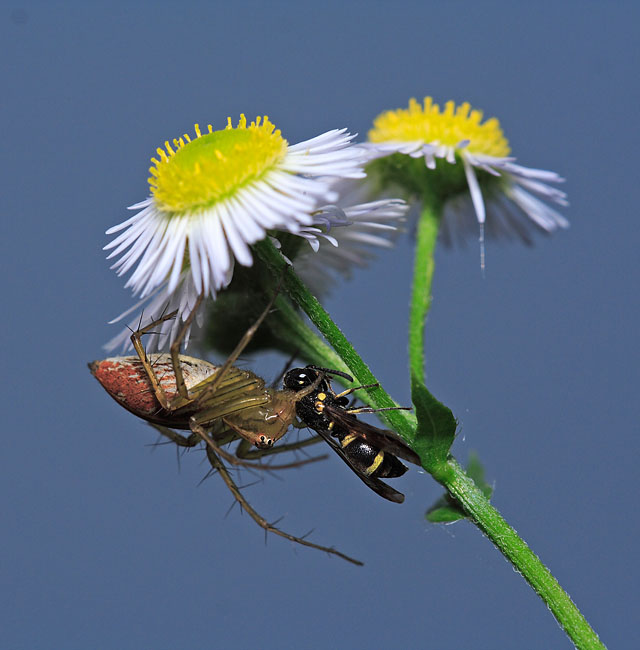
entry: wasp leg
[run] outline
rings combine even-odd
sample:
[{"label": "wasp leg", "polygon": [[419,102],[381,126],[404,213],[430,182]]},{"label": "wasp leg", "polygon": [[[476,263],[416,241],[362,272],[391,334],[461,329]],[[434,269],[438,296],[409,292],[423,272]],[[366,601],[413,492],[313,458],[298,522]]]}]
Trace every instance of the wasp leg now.
[{"label": "wasp leg", "polygon": [[303,538],[294,536],[283,531],[268,522],[256,512],[242,494],[230,475],[227,469],[214,449],[208,443],[207,448],[207,455],[212,468],[219,473],[236,500],[259,526],[267,532],[270,532],[289,540],[295,543],[329,553],[337,556],[360,567],[363,563],[340,552],[334,548],[322,546],[309,541]]},{"label": "wasp leg", "polygon": [[[381,411],[394,410],[412,410],[411,407],[392,406],[390,407],[383,407],[379,408],[369,407],[349,408],[345,411],[351,414],[366,413],[376,413]],[[358,390],[362,389],[375,388],[381,385],[378,383],[371,383],[373,384],[362,385],[349,388],[335,395],[335,399],[347,396]]]}]

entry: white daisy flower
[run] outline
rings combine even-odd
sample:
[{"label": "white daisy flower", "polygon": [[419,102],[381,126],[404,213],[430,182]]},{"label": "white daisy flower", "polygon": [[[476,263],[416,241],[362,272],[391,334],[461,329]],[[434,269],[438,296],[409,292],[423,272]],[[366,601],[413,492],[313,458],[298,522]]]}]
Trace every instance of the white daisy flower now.
[{"label": "white daisy flower", "polygon": [[[463,195],[470,196],[476,221],[480,224],[482,242],[488,207],[488,231],[500,234],[508,230],[527,240],[527,225],[534,225],[548,233],[569,226],[569,222],[557,211],[543,201],[548,201],[564,206],[568,205],[565,193],[547,184],[563,182],[563,178],[554,172],[529,168],[516,164],[510,155],[510,148],[497,119],[492,118],[482,123],[482,111],[472,109],[466,102],[457,107],[452,100],[446,103],[443,111],[427,96],[422,106],[414,99],[410,100],[408,109],[386,111],[377,117],[369,134],[372,159],[399,153],[415,158],[423,158],[427,169],[436,171],[444,177],[423,178],[430,184],[429,192],[446,204],[443,230],[454,231],[456,222],[465,221],[465,215],[459,209],[466,201],[451,201]],[[447,162],[451,167],[436,164],[439,159]],[[382,166],[382,173],[388,179],[389,170]],[[393,181],[402,183],[396,172]]]},{"label": "white daisy flower", "polygon": [[[187,134],[157,150],[159,158],[152,158],[150,185],[151,197],[129,208],[138,211],[133,217],[108,230],[107,234],[119,234],[104,248],[111,251],[107,259],[118,258],[113,267],[121,275],[134,269],[125,286],[132,288],[134,296],[150,301],[145,310],[151,315],[164,299],[180,312],[173,326],[164,325],[162,330],[176,332],[180,321],[186,320],[193,305],[193,296],[202,294],[215,298],[216,292],[228,285],[232,278],[234,262],[250,267],[253,261],[250,246],[265,237],[268,231],[281,231],[297,234],[316,223],[314,213],[321,206],[336,200],[338,194],[330,187],[338,179],[356,179],[365,177],[363,167],[366,157],[363,149],[352,144],[353,137],[345,129],[333,130],[290,147],[266,116],[248,125],[243,114],[236,128],[229,119],[226,129],[214,131],[210,124],[204,135],[195,124],[196,137],[192,140]],[[116,320],[136,309],[132,308]]]},{"label": "white daisy flower", "polygon": [[250,245],[265,237],[267,230],[282,230],[294,233],[314,222],[311,214],[319,206],[335,199],[329,185],[338,178],[364,178],[362,149],[352,146],[353,137],[344,130],[334,130],[290,147],[267,117],[247,125],[243,115],[236,128],[232,127],[230,118],[226,129],[202,134],[197,124],[193,141],[188,134],[158,150],[159,159],[153,158],[150,177],[151,197],[129,208],[138,211],[135,216],[108,230],[107,234],[121,233],[104,248],[111,251],[108,258],[120,258],[113,266],[120,276],[137,265],[126,284],[136,296],[147,297],[166,281],[169,294],[176,290],[184,267],[189,266],[196,292],[212,296],[231,281],[234,259],[246,267],[252,264]]}]

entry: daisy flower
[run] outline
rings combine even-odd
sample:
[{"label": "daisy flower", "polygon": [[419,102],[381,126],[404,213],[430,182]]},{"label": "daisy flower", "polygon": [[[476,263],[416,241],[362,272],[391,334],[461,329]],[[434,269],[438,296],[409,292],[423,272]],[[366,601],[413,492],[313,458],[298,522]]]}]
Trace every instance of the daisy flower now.
[{"label": "daisy flower", "polygon": [[[532,225],[548,233],[568,227],[569,223],[559,212],[548,205],[545,201],[567,206],[566,194],[548,184],[563,182],[563,178],[554,172],[517,165],[498,121],[495,117],[482,122],[483,113],[466,102],[456,107],[453,101],[447,102],[443,110],[427,96],[421,106],[415,99],[410,100],[408,109],[386,111],[377,117],[369,134],[372,158],[377,159],[371,166],[380,173],[384,183],[396,182],[423,198],[435,199],[444,206],[443,231],[451,236],[456,224],[466,224],[470,213],[480,225],[481,243],[484,238],[484,226],[488,216],[488,232],[495,234],[515,234],[528,241],[528,226]],[[401,164],[381,157],[400,154],[424,161],[424,167],[437,173],[407,173]],[[470,199],[473,210],[469,212],[466,197]]]},{"label": "daisy flower", "polygon": [[331,201],[335,195],[330,189],[331,182],[339,178],[364,178],[362,149],[350,145],[353,137],[343,129],[331,131],[291,147],[267,117],[248,124],[242,115],[237,127],[232,126],[230,117],[226,129],[214,131],[210,124],[204,135],[195,124],[196,137],[192,140],[187,134],[157,150],[159,158],[152,158],[150,185],[151,197],[129,208],[138,211],[134,216],[107,231],[109,235],[119,233],[104,249],[111,251],[107,259],[120,257],[113,267],[121,275],[137,265],[125,286],[131,287],[134,295],[144,298],[167,280],[169,293],[176,290],[185,262],[189,265],[196,291],[214,296],[216,291],[228,285],[232,275],[234,260],[247,267],[252,265],[250,245],[265,237],[267,230],[275,229],[296,233],[313,223],[312,213],[318,206]]},{"label": "daisy flower", "polygon": [[[312,251],[319,251],[320,240],[338,246],[337,229],[358,224],[344,240],[356,247],[333,258],[344,261],[350,256],[357,264],[364,261],[364,244],[389,245],[389,241],[378,233],[395,229],[391,224],[405,213],[404,201],[381,201],[344,208],[335,204],[347,183],[364,177],[363,165],[369,158],[363,147],[351,144],[353,137],[344,130],[335,130],[290,147],[266,117],[248,125],[243,115],[236,129],[229,120],[226,130],[202,133],[196,124],[194,140],[187,135],[157,151],[160,158],[153,158],[150,177],[151,197],[130,208],[140,210],[132,218],[109,230],[107,234],[121,233],[104,248],[113,249],[108,258],[119,258],[113,266],[121,276],[137,265],[126,285],[140,298],[138,303],[112,321],[117,322],[137,312],[128,327],[106,344],[108,350],[129,347],[130,329],[143,327],[161,314],[177,310],[178,318],[162,323],[147,340],[148,349],[160,349],[175,339],[183,321],[188,318],[200,293],[212,298],[231,282],[235,261],[247,267],[253,263],[250,245],[268,235],[297,235],[299,241],[307,240]],[[196,324],[202,326],[203,306],[196,316]]]},{"label": "daisy flower", "polygon": [[[179,303],[180,321],[187,318],[193,305],[192,296],[202,294],[213,297],[231,281],[235,261],[244,266],[252,265],[251,245],[265,237],[268,230],[297,234],[316,223],[313,213],[321,206],[336,200],[338,195],[330,187],[338,179],[356,179],[365,177],[363,167],[366,157],[363,149],[352,144],[353,137],[344,129],[334,130],[291,146],[266,116],[248,124],[243,114],[234,128],[229,117],[226,129],[215,131],[210,124],[205,134],[195,125],[195,138],[186,134],[159,148],[150,168],[150,198],[129,208],[137,211],[133,217],[108,230],[107,235],[117,235],[105,248],[116,261],[112,266],[120,276],[134,269],[125,286],[132,289],[134,296],[156,303],[163,297]],[[173,296],[180,287],[188,296]]]}]

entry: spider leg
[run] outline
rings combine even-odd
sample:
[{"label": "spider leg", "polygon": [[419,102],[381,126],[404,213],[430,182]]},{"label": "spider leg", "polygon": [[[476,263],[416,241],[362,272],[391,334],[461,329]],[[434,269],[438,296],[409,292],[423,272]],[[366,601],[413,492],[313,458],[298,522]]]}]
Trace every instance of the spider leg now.
[{"label": "spider leg", "polygon": [[215,390],[227,371],[237,360],[251,340],[266,317],[269,313],[277,296],[277,291],[267,305],[254,324],[250,326],[238,343],[225,362],[220,367],[212,378],[207,380],[208,385],[197,397],[197,401],[205,401],[207,395],[211,395]]},{"label": "spider leg", "polygon": [[[193,434],[198,436],[198,441],[204,441],[208,449],[210,449],[219,457],[221,457],[230,464],[239,467],[269,471],[293,468],[326,459],[326,455],[318,456],[283,464],[268,464],[252,461],[252,458],[261,458],[260,454],[253,456],[239,456],[236,449],[236,456],[225,450],[217,444],[216,440],[207,434],[206,429],[192,418],[190,424]],[[281,451],[288,451],[291,449],[285,449],[286,445],[284,445],[272,451],[277,454]]]},{"label": "spider leg", "polygon": [[340,552],[334,548],[322,546],[309,541],[301,537],[296,537],[277,528],[266,520],[254,510],[242,493],[233,480],[224,464],[212,446],[207,443],[207,455],[212,468],[218,472],[238,503],[262,529],[301,545],[316,549],[340,557],[345,560],[356,565],[362,566],[363,563]]},{"label": "spider leg", "polygon": [[160,317],[143,328],[132,332],[130,340],[139,358],[148,377],[156,397],[161,406],[166,410],[170,410],[170,402],[155,373],[150,363],[141,340],[143,335],[149,332],[157,325],[176,316],[177,311],[175,311]]},{"label": "spider leg", "polygon": [[[285,444],[279,444],[278,446],[267,449],[258,449],[245,440],[241,441],[236,450],[236,455],[240,458],[250,460],[289,451],[294,451],[320,442],[322,439],[316,436],[304,440]],[[315,458],[319,460],[327,458],[326,454]]]},{"label": "spider leg", "polygon": [[179,396],[189,401],[191,397],[185,383],[179,359],[179,355],[180,347],[189,329],[204,298],[204,293],[200,293],[189,315],[183,324],[178,335],[171,345],[170,348],[171,359],[176,381],[176,388]]}]

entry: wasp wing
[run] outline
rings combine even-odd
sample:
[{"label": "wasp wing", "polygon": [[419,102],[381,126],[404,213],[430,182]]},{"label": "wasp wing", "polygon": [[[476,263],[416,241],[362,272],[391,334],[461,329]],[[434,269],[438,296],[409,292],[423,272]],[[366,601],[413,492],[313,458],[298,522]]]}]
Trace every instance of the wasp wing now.
[{"label": "wasp wing", "polygon": [[325,405],[324,413],[339,427],[362,437],[373,446],[400,458],[417,465],[421,465],[419,457],[406,443],[392,432],[388,430],[379,428],[362,421],[344,409],[336,408],[330,405]]},{"label": "wasp wing", "polygon": [[395,503],[403,503],[405,496],[379,479],[368,476],[355,466],[344,452],[338,443],[332,438],[330,434],[320,429],[316,431],[330,446],[359,478],[371,489],[379,495],[384,498]]}]

